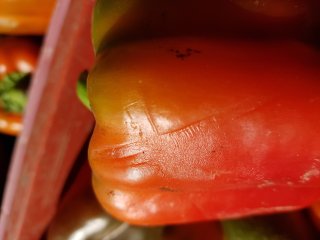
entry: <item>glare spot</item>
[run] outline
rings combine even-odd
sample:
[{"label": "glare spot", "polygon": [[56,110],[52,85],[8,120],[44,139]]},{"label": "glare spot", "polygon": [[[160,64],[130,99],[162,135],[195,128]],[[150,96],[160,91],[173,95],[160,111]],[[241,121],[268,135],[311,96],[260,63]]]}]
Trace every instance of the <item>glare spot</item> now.
[{"label": "glare spot", "polygon": [[157,123],[158,128],[165,132],[171,130],[173,127],[173,121],[168,119],[169,118],[163,117],[165,116],[158,115],[155,119],[156,125]]},{"label": "glare spot", "polygon": [[128,205],[130,201],[130,197],[127,196],[127,195],[120,191],[116,191],[112,199],[111,198],[112,202],[112,203],[117,209],[122,210],[127,210]]},{"label": "glare spot", "polygon": [[262,188],[269,187],[274,185],[276,184],[272,181],[268,180],[263,180],[263,182],[257,186],[259,187],[257,188]]},{"label": "glare spot", "polygon": [[73,233],[69,238],[69,240],[83,240],[87,239],[92,235],[101,231],[109,224],[109,220],[108,220],[104,218],[95,218],[97,219],[93,219],[86,222],[85,225]]},{"label": "glare spot", "polygon": [[130,168],[129,170],[128,168],[127,175],[127,179],[133,181],[138,181],[143,178],[145,174],[144,173],[141,169],[134,168]]},{"label": "glare spot", "polygon": [[145,203],[145,204],[150,213],[156,213],[158,210],[157,205],[155,203],[151,202],[149,202]]},{"label": "glare spot", "polygon": [[300,181],[303,182],[307,182],[311,180],[311,178],[316,177],[318,177],[320,174],[320,170],[318,169],[314,166],[310,169],[310,170],[306,172],[300,177]]},{"label": "glare spot", "polygon": [[19,24],[16,20],[5,17],[0,17],[0,26],[8,27],[10,28],[14,28],[18,26]]},{"label": "glare spot", "polygon": [[6,66],[2,64],[0,64],[0,73],[5,73],[7,70]]},{"label": "glare spot", "polygon": [[12,123],[11,125],[11,129],[15,131],[21,131],[22,129],[22,124],[18,123]]},{"label": "glare spot", "polygon": [[289,181],[287,183],[288,186],[293,186],[293,182]]},{"label": "glare spot", "polygon": [[4,120],[1,120],[0,118],[0,128],[6,128],[8,126],[8,122]]},{"label": "glare spot", "polygon": [[109,240],[118,239],[119,236],[127,230],[130,226],[126,223],[123,223],[117,227],[107,234],[107,236],[103,237],[103,239],[101,240]]},{"label": "glare spot", "polygon": [[243,135],[243,143],[247,146],[251,147],[256,141],[257,133],[257,126],[253,123],[249,121],[246,121],[241,123],[242,127],[241,125],[244,134]]},{"label": "glare spot", "polygon": [[29,73],[27,72],[32,72],[33,70],[32,64],[31,66],[29,63],[28,63],[24,61],[19,61],[17,64],[17,68],[22,72]]}]

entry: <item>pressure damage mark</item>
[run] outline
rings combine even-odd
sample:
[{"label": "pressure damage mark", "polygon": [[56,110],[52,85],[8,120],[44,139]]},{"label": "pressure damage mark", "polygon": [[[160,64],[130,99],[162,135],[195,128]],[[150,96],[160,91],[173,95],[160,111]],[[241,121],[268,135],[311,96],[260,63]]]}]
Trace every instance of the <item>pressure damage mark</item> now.
[{"label": "pressure damage mark", "polygon": [[168,192],[176,192],[178,191],[169,187],[164,186],[159,188],[161,191]]}]

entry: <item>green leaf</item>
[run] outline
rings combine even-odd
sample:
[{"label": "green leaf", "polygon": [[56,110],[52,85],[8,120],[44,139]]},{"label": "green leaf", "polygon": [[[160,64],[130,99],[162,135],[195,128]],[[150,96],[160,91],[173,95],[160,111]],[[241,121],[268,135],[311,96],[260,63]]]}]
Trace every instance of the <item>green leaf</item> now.
[{"label": "green leaf", "polygon": [[0,105],[3,110],[4,108],[4,111],[12,113],[23,113],[27,102],[27,97],[26,93],[22,90],[16,89],[12,89],[5,92],[0,95]]},{"label": "green leaf", "polygon": [[8,74],[4,76],[2,80],[0,80],[0,94],[5,92],[9,90],[14,88],[18,83],[22,81],[28,76],[29,76],[29,73],[28,73],[15,72]]},{"label": "green leaf", "polygon": [[76,89],[77,95],[79,99],[87,109],[91,110],[90,103],[88,98],[87,89],[87,85],[86,85],[88,73],[87,71],[81,74],[77,83],[77,87]]},{"label": "green leaf", "polygon": [[241,219],[235,220],[231,220],[223,221],[222,223],[225,239],[226,240],[290,240],[290,238],[284,233],[279,230],[274,222],[270,218],[266,217],[252,217],[250,218]]}]

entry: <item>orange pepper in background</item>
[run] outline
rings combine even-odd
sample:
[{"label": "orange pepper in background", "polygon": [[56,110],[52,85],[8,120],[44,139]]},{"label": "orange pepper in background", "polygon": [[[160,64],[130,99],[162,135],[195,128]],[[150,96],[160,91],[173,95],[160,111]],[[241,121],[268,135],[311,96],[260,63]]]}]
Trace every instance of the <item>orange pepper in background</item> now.
[{"label": "orange pepper in background", "polygon": [[97,2],[93,32],[93,37],[97,54],[96,63],[88,77],[88,93],[96,124],[89,148],[89,159],[93,172],[93,185],[96,195],[103,207],[117,218],[130,223],[145,225],[156,225],[238,217],[249,215],[287,211],[304,207],[320,198],[320,139],[320,98],[320,56],[309,37],[314,38],[317,20],[311,12],[312,1],[305,1],[309,10],[302,14],[285,14],[280,18],[265,13],[261,15],[225,1],[162,1],[158,3],[143,0],[119,1],[102,1]]},{"label": "orange pepper in background", "polygon": [[51,14],[55,5],[56,0],[0,0],[0,34],[21,35],[41,35],[45,33],[48,26],[50,20]]},{"label": "orange pepper in background", "polygon": [[[39,52],[40,45],[36,43],[33,39],[24,38],[6,37],[0,37],[0,82],[7,76],[13,73],[30,73],[34,72],[36,65]],[[14,113],[6,111],[5,109],[0,107],[0,132],[11,135],[18,135],[22,128],[22,113]]]}]

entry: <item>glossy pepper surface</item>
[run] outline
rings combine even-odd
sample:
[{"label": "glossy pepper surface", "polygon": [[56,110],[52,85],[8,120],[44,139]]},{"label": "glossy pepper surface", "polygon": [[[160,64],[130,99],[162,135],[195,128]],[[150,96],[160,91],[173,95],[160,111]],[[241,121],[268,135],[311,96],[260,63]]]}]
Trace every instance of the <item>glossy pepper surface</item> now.
[{"label": "glossy pepper surface", "polygon": [[49,22],[51,14],[53,10],[56,0],[9,0],[0,0],[0,33],[13,35],[14,34],[25,34],[29,35],[34,34],[41,35],[45,33]]},{"label": "glossy pepper surface", "polygon": [[[124,31],[123,36],[109,26],[110,31],[115,31],[113,36],[108,30],[103,37],[94,34],[98,56],[96,63],[88,77],[88,93],[96,123],[89,150],[89,158],[93,173],[93,185],[97,196],[104,208],[118,218],[135,224],[154,225],[236,217],[255,214],[286,211],[303,207],[320,198],[320,141],[318,137],[320,132],[320,81],[320,56],[317,49],[300,41],[299,36],[279,37],[272,39],[260,39],[244,38],[242,33],[235,38],[216,36],[210,30],[195,34],[193,30],[184,29],[179,37],[171,32],[178,20],[169,28],[161,27],[152,20],[142,39],[134,32]],[[126,24],[139,28],[146,16],[126,22],[123,16],[118,18],[119,28],[126,29]],[[156,28],[161,29],[163,36],[157,36]],[[103,25],[98,18],[97,29]]]},{"label": "glossy pepper surface", "polygon": [[46,239],[50,240],[71,239],[82,236],[83,238],[100,240],[110,238],[116,240],[187,240],[198,240],[200,236],[202,240],[260,240],[298,240],[302,239],[307,240],[314,240],[316,237],[308,220],[301,212],[295,212],[287,214],[280,214],[223,221],[206,221],[195,223],[176,225],[157,227],[142,227],[132,226],[126,223],[117,221],[105,212],[98,203],[92,191],[90,179],[92,174],[86,162],[77,176],[71,187],[63,198],[59,205],[58,212],[48,228]]},{"label": "glossy pepper surface", "polygon": [[16,135],[21,131],[22,127],[22,112],[16,112],[6,109],[5,97],[8,92],[14,88],[14,82],[11,87],[4,83],[5,80],[11,85],[12,79],[16,79],[12,81],[19,81],[21,77],[34,71],[37,61],[38,54],[39,50],[39,46],[33,40],[29,39],[18,38],[8,37],[2,37],[0,40],[0,87],[1,85],[0,94],[0,132],[5,134]]}]

